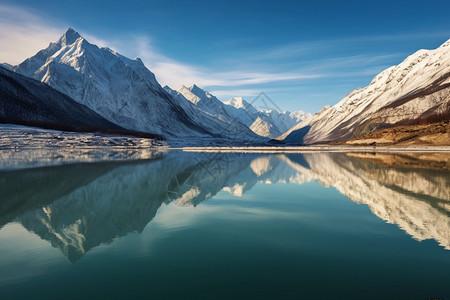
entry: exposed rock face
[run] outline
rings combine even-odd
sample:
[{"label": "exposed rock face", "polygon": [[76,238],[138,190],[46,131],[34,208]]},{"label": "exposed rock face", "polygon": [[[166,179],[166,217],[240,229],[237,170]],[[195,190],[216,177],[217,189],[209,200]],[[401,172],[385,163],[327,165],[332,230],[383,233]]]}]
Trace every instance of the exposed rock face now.
[{"label": "exposed rock face", "polygon": [[105,118],[127,129],[154,133],[171,136],[207,136],[210,134],[199,124],[195,124],[182,109],[161,87],[152,72],[148,70],[139,58],[129,59],[108,48],[100,48],[90,43],[71,28],[56,43],[52,43],[45,49],[13,68],[16,72],[43,82],[63,93],[80,103],[87,106]]},{"label": "exposed rock face", "polygon": [[271,124],[263,120],[262,118],[258,117],[252,124],[250,127],[251,130],[257,134],[261,136],[272,138],[274,138],[280,135],[280,133],[277,128],[276,128]]},{"label": "exposed rock face", "polygon": [[[342,141],[353,138],[357,138],[381,129],[408,124],[419,124],[450,120],[450,40],[435,50],[420,50],[406,59],[401,64],[389,68],[376,76],[368,86],[353,91],[333,107],[327,106],[317,113],[310,119],[295,126],[278,138],[288,143],[304,143],[309,144],[313,143]],[[300,134],[296,133],[303,128],[309,128]]]},{"label": "exposed rock face", "polygon": [[258,141],[264,141],[239,120],[228,114],[225,103],[223,103],[213,95],[195,85],[194,85],[190,87],[183,86],[177,91],[173,90],[167,86],[164,87],[165,91],[180,105],[190,118],[210,132],[214,134],[217,137],[229,138],[227,140],[234,140],[243,142]]},{"label": "exposed rock face", "polygon": [[66,95],[61,93],[47,85],[43,83],[8,70],[0,66],[0,121],[12,123],[23,123],[46,124],[49,126],[69,126],[74,128],[87,127],[98,129],[104,129],[119,130],[123,128],[107,120],[92,110],[85,106],[80,104]]},{"label": "exposed rock face", "polygon": [[450,121],[442,121],[442,122],[425,125],[409,125],[397,126],[392,128],[384,129],[371,133],[367,134],[361,138],[349,140],[344,142],[345,144],[356,145],[392,145],[392,144],[405,146],[410,145],[425,145],[442,146],[450,144]]},{"label": "exposed rock face", "polygon": [[[252,131],[261,136],[272,138],[274,138],[278,136],[300,122],[308,119],[312,117],[311,113],[304,112],[300,110],[292,112],[273,110],[257,110],[252,104],[247,102],[241,97],[235,97],[225,102],[225,108],[229,115],[238,120],[242,123],[249,127]],[[261,129],[262,126],[268,129]]]}]

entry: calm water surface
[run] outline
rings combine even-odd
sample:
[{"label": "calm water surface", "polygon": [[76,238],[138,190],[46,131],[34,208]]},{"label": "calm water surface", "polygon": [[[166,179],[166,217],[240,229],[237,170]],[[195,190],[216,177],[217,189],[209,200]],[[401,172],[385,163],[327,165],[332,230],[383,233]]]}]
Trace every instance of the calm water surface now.
[{"label": "calm water surface", "polygon": [[450,155],[439,153],[417,154],[359,154],[353,153],[261,154],[188,153],[172,151],[143,160],[92,163],[0,170],[0,299],[316,299],[405,299],[450,298]]}]

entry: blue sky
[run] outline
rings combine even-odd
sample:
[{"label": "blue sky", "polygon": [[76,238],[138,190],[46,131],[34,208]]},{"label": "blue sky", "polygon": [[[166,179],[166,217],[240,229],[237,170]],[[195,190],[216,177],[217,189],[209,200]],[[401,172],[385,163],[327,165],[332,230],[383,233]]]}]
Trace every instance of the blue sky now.
[{"label": "blue sky", "polygon": [[146,65],[153,71],[162,85],[167,84],[173,88],[194,83],[210,91],[222,100],[235,96],[242,96],[250,102],[259,92],[264,91],[283,110],[302,110],[314,113],[327,104],[333,105],[354,89],[368,84],[375,75],[389,66],[400,63],[407,56],[422,48],[429,49],[435,48],[450,38],[450,1],[279,1],[140,1],[132,0],[117,2],[79,0],[75,2],[16,0],[12,2],[0,1],[0,61],[16,64],[48,45],[49,41],[55,41],[68,27],[72,27],[93,43],[112,48],[129,57],[141,57]]}]

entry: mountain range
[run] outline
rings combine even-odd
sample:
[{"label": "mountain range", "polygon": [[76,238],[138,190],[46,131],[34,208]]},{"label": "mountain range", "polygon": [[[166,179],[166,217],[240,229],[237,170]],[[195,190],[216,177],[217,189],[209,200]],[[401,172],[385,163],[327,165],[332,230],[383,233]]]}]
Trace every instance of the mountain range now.
[{"label": "mountain range", "polygon": [[[212,128],[208,127],[212,132],[218,128],[222,131],[228,131],[231,123],[235,131],[240,134],[248,132],[248,128],[259,136],[270,138],[274,138],[301,121],[311,117],[311,114],[300,111],[291,112],[273,110],[269,111],[262,111],[258,110],[250,103],[246,101],[241,97],[236,97],[224,102],[221,101],[213,95],[197,86],[188,87],[182,86],[176,91],[167,86],[163,87],[167,92],[178,101],[188,114],[192,113],[192,106],[199,116],[199,110],[204,124],[210,123],[205,120],[213,120]],[[259,119],[264,120],[263,127],[254,125],[260,123]],[[221,122],[221,126],[217,127],[217,119]],[[270,127],[273,131],[265,130]],[[200,118],[196,115],[195,119]]]},{"label": "mountain range", "polygon": [[292,112],[275,110],[276,109],[268,110],[258,110],[250,103],[246,101],[241,97],[235,97],[223,103],[226,103],[225,109],[231,116],[239,120],[257,134],[261,136],[273,138],[286,131],[300,122],[308,119],[313,116],[311,114],[300,110]]},{"label": "mountain range", "polygon": [[[377,75],[367,87],[357,89],[352,92],[334,106],[325,106],[311,118],[296,125],[278,138],[287,143],[296,143],[305,144],[342,141],[354,138],[358,138],[382,129],[405,125],[415,125],[450,120],[450,39],[438,48],[434,50],[420,50],[408,57],[400,64],[389,68]],[[447,145],[450,140],[448,134]]]},{"label": "mountain range", "polygon": [[[106,119],[125,129],[159,134],[172,138],[190,139],[195,138],[222,138],[250,142],[263,142],[275,135],[260,135],[251,130],[251,126],[243,123],[241,119],[235,117],[238,108],[225,104],[209,93],[194,85],[189,88],[181,87],[177,92],[168,87],[162,88],[153,73],[147,69],[139,58],[130,59],[108,48],[100,48],[90,43],[70,27],[58,40],[17,66],[6,65],[4,66],[15,72],[42,82],[73,99],[77,102],[88,107]],[[284,123],[275,118],[284,113],[272,113],[272,118],[267,114],[268,121],[284,125],[276,133],[282,132],[298,122],[301,117],[298,113]],[[257,118],[258,111],[249,113],[252,124]]]},{"label": "mountain range", "polygon": [[144,65],[140,59],[129,59],[108,48],[100,48],[90,43],[71,28],[55,43],[51,43],[46,49],[40,51],[34,56],[11,69],[16,72],[43,82],[93,110],[107,119],[127,129],[167,135],[181,135],[200,136],[210,134],[202,126],[194,122],[184,111],[162,88],[156,80],[155,76]]},{"label": "mountain range", "polygon": [[[302,111],[282,112],[275,110],[257,110],[257,103],[249,103],[241,97],[236,97],[224,102],[196,85],[175,90],[167,86],[161,87],[154,75],[139,58],[130,59],[108,48],[100,48],[90,43],[70,27],[58,40],[17,66],[2,64],[1,75],[10,80],[2,79],[0,89],[8,94],[1,103],[0,112],[9,120],[24,119],[59,122],[64,121],[75,126],[81,125],[124,129],[158,134],[183,144],[199,145],[248,144],[264,144],[273,138],[287,144],[307,144],[339,142],[362,138],[389,128],[396,128],[403,125],[420,125],[445,121],[444,127],[438,126],[443,139],[449,136],[446,130],[450,116],[450,40],[435,50],[419,50],[397,66],[391,67],[377,75],[367,87],[356,89],[334,106],[326,106],[314,115]],[[74,112],[73,118],[66,116],[70,111]],[[26,106],[23,98],[31,99]],[[75,109],[68,109],[69,101]],[[21,84],[11,84],[12,79]],[[47,93],[52,97],[41,97]],[[16,99],[19,94],[22,102]]]}]

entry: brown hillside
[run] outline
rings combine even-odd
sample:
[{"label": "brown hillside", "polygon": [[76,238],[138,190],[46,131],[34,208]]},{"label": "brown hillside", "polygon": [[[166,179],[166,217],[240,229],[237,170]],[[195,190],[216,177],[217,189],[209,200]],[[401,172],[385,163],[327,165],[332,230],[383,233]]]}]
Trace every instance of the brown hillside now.
[{"label": "brown hillside", "polygon": [[342,143],[349,145],[403,145],[401,146],[417,145],[450,146],[450,122],[449,120],[425,125],[408,125],[398,126],[391,128],[379,130],[375,132],[367,134],[360,138],[348,140]]}]

